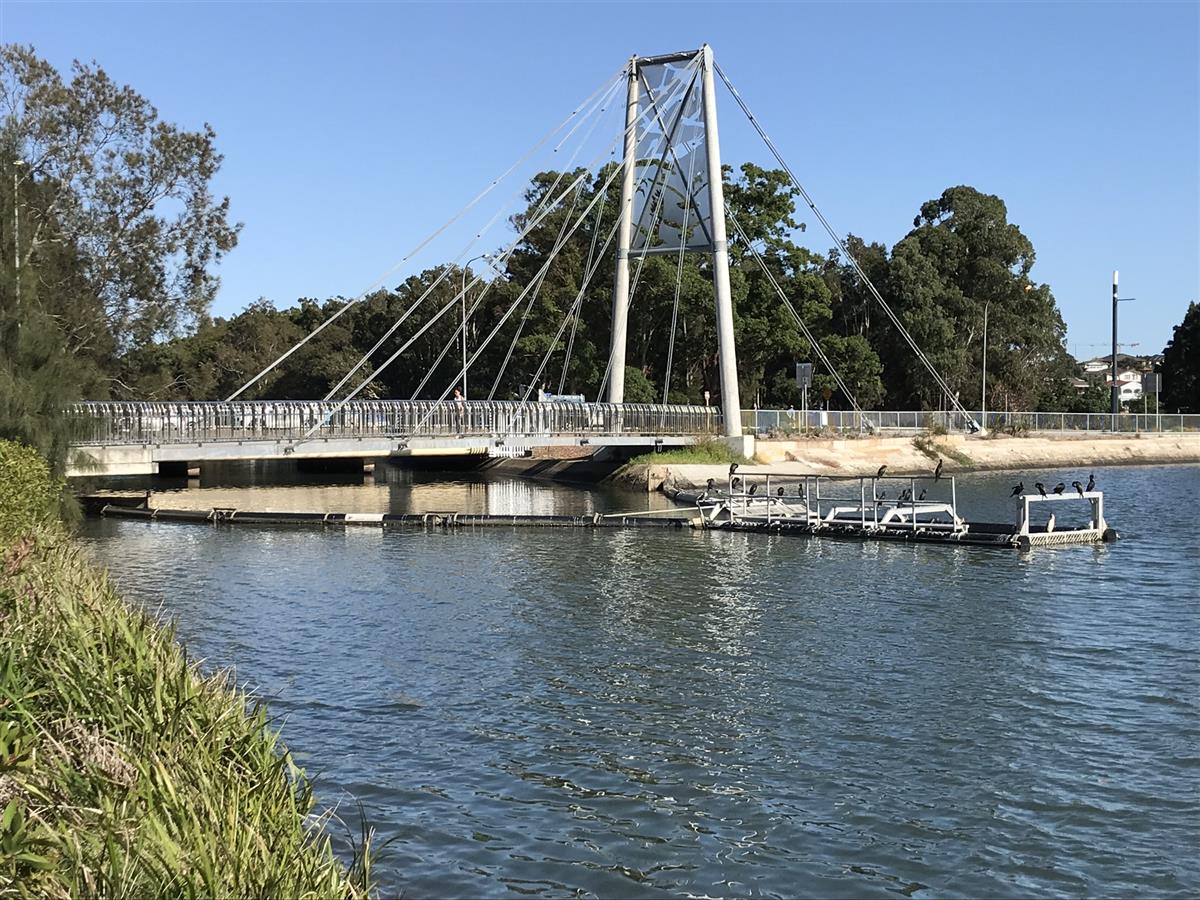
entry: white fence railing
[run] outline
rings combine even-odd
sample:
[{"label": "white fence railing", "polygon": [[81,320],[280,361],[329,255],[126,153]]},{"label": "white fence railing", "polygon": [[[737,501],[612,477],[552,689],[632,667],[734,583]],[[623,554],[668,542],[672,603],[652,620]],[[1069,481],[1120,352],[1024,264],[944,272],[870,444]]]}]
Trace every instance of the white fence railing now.
[{"label": "white fence railing", "polygon": [[72,405],[77,445],[99,445],[264,440],[298,440],[355,437],[472,436],[577,435],[583,437],[611,435],[690,436],[721,433],[721,416],[715,407],[676,405],[485,401],[380,401],[355,401],[344,405],[311,401],[166,402],[89,402]]},{"label": "white fence railing", "polygon": [[[756,434],[793,433],[812,431],[863,432],[944,428],[950,431],[962,431],[970,427],[962,414],[942,411],[868,411],[864,413],[835,410],[810,410],[805,413],[799,410],[743,410],[742,423],[744,429]],[[1013,430],[1047,432],[1112,432],[1126,433],[1149,432],[1200,432],[1200,414],[1131,414],[1046,412],[1018,412],[988,411],[985,423],[981,412],[969,412],[971,419],[990,430]]]}]

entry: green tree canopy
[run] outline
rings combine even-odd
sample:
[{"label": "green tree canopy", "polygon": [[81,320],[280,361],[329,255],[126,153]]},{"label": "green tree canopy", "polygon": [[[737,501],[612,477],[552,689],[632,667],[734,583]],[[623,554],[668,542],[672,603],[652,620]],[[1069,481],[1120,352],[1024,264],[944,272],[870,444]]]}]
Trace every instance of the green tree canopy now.
[{"label": "green tree canopy", "polygon": [[1181,323],[1174,327],[1172,337],[1164,350],[1161,368],[1162,381],[1161,404],[1163,411],[1193,413],[1200,413],[1200,303],[1191,302]]}]

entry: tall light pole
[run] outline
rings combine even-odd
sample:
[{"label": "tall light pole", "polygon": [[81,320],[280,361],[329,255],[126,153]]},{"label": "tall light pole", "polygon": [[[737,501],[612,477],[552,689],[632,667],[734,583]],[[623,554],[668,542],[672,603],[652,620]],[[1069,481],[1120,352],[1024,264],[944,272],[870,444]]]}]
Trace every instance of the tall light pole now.
[{"label": "tall light pole", "polygon": [[1118,271],[1114,269],[1112,284],[1112,344],[1111,367],[1111,410],[1112,420],[1111,425],[1112,431],[1116,430],[1116,418],[1120,411],[1120,384],[1118,380],[1118,303],[1131,301],[1137,298],[1118,298]]},{"label": "tall light pole", "polygon": [[987,425],[986,415],[987,407],[986,380],[988,314],[990,303],[990,299],[985,301],[983,328],[982,369],[981,404],[981,426],[986,433]]},{"label": "tall light pole", "polygon": [[462,326],[462,362],[461,385],[463,400],[467,400],[467,314],[466,291],[467,287],[466,280],[471,263],[480,259],[489,260],[490,256],[485,253],[472,258],[465,263],[462,269],[461,280]]}]

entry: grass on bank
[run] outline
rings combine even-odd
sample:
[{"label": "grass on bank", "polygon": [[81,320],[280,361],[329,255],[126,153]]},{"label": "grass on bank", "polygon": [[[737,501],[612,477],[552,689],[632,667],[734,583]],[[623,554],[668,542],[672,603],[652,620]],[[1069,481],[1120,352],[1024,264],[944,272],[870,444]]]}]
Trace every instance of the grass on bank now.
[{"label": "grass on bank", "polygon": [[629,460],[626,466],[674,464],[703,464],[726,465],[732,463],[749,464],[753,462],[742,455],[734,452],[728,445],[718,440],[708,439],[690,445],[660,452],[643,454]]},{"label": "grass on bank", "polygon": [[912,445],[921,453],[935,462],[943,456],[963,466],[969,466],[973,464],[973,460],[966,454],[961,451],[937,441],[935,435],[920,435],[912,439]]},{"label": "grass on bank", "polygon": [[[265,708],[234,685],[228,675],[204,676],[176,640],[173,632],[125,603],[77,545],[30,502],[24,523],[15,513],[0,521],[0,895],[76,896],[359,897],[368,892],[370,850],[357,861],[351,876],[333,854],[323,817],[315,816],[311,787],[270,726]],[[8,470],[0,472],[5,497],[15,489]]]}]

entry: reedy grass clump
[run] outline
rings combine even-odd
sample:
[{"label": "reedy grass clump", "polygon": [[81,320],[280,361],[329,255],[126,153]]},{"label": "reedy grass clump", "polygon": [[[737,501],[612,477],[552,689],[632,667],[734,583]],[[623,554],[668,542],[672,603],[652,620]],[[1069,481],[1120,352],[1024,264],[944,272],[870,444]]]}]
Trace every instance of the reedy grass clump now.
[{"label": "reedy grass clump", "polygon": [[325,830],[328,814],[315,817],[311,785],[270,726],[265,707],[236,686],[228,674],[203,675],[166,627],[127,605],[66,535],[48,526],[9,544],[0,554],[0,895],[83,896],[359,897],[369,893],[370,846],[361,847],[353,881],[336,858]]},{"label": "reedy grass clump", "polygon": [[629,460],[626,466],[666,464],[727,464],[731,463],[748,464],[753,462],[740,454],[734,452],[727,444],[715,439],[707,439],[688,446],[680,447],[658,453],[643,454]]}]

